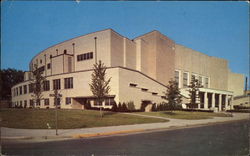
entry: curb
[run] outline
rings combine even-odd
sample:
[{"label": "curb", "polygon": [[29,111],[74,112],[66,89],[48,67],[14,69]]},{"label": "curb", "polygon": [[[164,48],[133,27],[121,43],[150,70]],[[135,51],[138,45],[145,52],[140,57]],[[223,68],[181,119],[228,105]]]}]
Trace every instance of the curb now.
[{"label": "curb", "polygon": [[72,138],[76,139],[79,138],[87,138],[101,136],[108,136],[113,135],[124,134],[133,133],[147,131],[144,129],[137,129],[135,130],[130,130],[116,131],[110,132],[96,133],[82,134],[78,134],[72,135]]},{"label": "curb", "polygon": [[35,137],[27,136],[18,136],[14,137],[1,137],[1,139],[6,140],[25,140],[32,139]]}]

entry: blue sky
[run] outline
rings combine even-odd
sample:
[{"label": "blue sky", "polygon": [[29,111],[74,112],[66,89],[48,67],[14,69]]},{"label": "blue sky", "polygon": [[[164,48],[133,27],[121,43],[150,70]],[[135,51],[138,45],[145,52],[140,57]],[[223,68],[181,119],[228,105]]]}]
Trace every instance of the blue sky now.
[{"label": "blue sky", "polygon": [[28,70],[29,61],[39,52],[50,46],[71,38],[104,29],[109,28],[113,29],[122,35],[131,39],[153,30],[157,30],[169,37],[177,43],[212,56],[223,58],[229,60],[229,66],[233,72],[241,73],[247,76],[249,69],[249,26],[248,3],[244,2],[153,2],[97,2],[83,2],[77,3],[73,1],[47,1],[43,2],[39,1],[27,2],[19,1],[6,1],[2,3],[2,26],[1,67],[5,69],[8,68],[14,68],[24,70]]}]

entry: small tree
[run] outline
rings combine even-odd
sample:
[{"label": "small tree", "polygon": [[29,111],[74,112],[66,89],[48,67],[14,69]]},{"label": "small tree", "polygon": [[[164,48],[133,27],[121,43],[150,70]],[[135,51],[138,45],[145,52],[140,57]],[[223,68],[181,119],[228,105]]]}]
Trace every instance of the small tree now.
[{"label": "small tree", "polygon": [[178,83],[175,81],[171,80],[167,86],[167,91],[165,92],[165,96],[167,97],[165,97],[167,101],[167,105],[164,107],[166,107],[165,109],[175,110],[175,109],[179,108],[178,106],[180,105],[182,101],[180,91],[178,87]]},{"label": "small tree", "polygon": [[34,70],[32,72],[33,77],[31,81],[31,84],[33,88],[33,92],[32,95],[31,95],[35,105],[40,105],[41,100],[43,96],[42,94],[44,81],[46,80],[44,76],[43,77],[42,72],[38,67],[36,63],[34,66]]},{"label": "small tree", "polygon": [[109,84],[111,79],[110,77],[107,81],[106,78],[106,68],[103,63],[99,60],[99,62],[95,64],[94,65],[94,70],[91,76],[92,76],[92,81],[90,85],[90,88],[93,94],[96,98],[99,106],[100,106],[100,111],[101,117],[103,116],[102,111],[102,103],[104,100],[104,99],[108,94],[110,90]]},{"label": "small tree", "polygon": [[194,79],[196,78],[193,76],[192,76],[190,84],[188,87],[190,88],[189,90],[190,102],[189,104],[191,108],[193,108],[197,105],[198,105],[197,101],[198,101],[200,97],[199,96],[199,88],[202,88],[203,87],[200,83],[198,79]]}]

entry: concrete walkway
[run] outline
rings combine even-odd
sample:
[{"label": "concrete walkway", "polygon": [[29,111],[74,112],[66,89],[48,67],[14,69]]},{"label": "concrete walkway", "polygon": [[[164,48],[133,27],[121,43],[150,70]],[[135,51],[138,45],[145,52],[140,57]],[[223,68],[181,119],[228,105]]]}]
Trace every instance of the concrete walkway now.
[{"label": "concrete walkway", "polygon": [[182,128],[196,126],[216,123],[220,122],[235,121],[239,120],[250,119],[249,113],[234,113],[232,117],[215,117],[211,119],[191,120],[178,119],[174,119],[144,115],[127,113],[127,114],[132,115],[136,115],[140,116],[157,118],[161,118],[169,120],[169,122],[157,123],[142,124],[126,125],[117,126],[103,127],[90,128],[72,129],[62,129],[58,130],[58,136],[55,135],[55,130],[35,129],[18,129],[1,127],[1,131],[3,140],[16,139],[39,139],[54,140],[58,138],[82,138],[87,137],[102,136],[118,134],[130,133],[141,132],[150,130],[163,129],[168,129]]}]

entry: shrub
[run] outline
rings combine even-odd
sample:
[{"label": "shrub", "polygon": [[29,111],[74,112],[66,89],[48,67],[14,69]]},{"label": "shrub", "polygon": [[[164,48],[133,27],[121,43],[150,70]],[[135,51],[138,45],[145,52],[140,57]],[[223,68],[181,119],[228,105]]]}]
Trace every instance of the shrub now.
[{"label": "shrub", "polygon": [[131,101],[127,103],[127,110],[132,112],[133,111],[135,110],[135,106],[133,101]]},{"label": "shrub", "polygon": [[121,109],[121,112],[127,112],[128,110],[126,103],[123,102]]},{"label": "shrub", "polygon": [[115,103],[114,103],[111,110],[114,112],[117,112],[118,110],[117,104]]},{"label": "shrub", "polygon": [[119,102],[117,110],[119,112],[123,111],[122,110],[122,104]]},{"label": "shrub", "polygon": [[152,110],[153,112],[157,111],[157,107],[156,104],[153,104],[152,106]]}]

